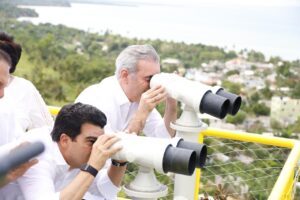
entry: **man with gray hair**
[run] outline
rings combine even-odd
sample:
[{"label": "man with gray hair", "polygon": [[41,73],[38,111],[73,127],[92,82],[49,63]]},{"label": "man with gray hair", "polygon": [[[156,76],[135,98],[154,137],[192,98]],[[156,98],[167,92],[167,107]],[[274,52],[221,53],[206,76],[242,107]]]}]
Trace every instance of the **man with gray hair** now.
[{"label": "man with gray hair", "polygon": [[[143,131],[146,136],[157,137],[174,137],[175,131],[170,128],[170,122],[175,121],[177,117],[177,101],[167,96],[165,89],[161,86],[150,88],[150,81],[153,75],[160,73],[160,59],[154,48],[150,45],[133,45],[124,49],[119,55],[116,60],[116,68],[115,75],[104,79],[99,83],[88,87],[77,97],[76,102],[80,102],[90,104],[104,112],[108,120],[105,130],[117,132],[120,131],[139,133]],[[166,101],[165,113],[163,119],[155,108],[160,102]]]}]

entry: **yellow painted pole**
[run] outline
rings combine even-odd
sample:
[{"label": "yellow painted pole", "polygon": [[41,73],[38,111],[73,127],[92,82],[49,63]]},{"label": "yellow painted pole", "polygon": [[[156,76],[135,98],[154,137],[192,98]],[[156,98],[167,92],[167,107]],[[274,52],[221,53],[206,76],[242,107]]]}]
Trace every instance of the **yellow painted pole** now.
[{"label": "yellow painted pole", "polygon": [[286,188],[283,195],[284,195],[284,199],[291,200],[292,200],[293,185],[295,181],[294,178],[295,180],[294,176],[291,176],[288,181]]},{"label": "yellow painted pole", "polygon": [[298,165],[299,160],[300,156],[300,144],[298,141],[290,153],[282,170],[276,182],[268,199],[269,200],[280,200],[282,199],[289,188],[289,183],[291,179],[294,179],[295,170],[297,170],[296,168]]},{"label": "yellow painted pole", "polygon": [[293,148],[294,144],[295,144],[296,140],[284,138],[270,136],[266,136],[258,134],[242,132],[234,131],[230,131],[218,129],[209,128],[201,132],[206,136],[210,136],[227,139],[236,140],[241,141],[258,143],[267,145],[271,145],[280,147]]},{"label": "yellow painted pole", "polygon": [[[195,172],[196,174],[195,179],[196,177],[194,192],[194,200],[198,200],[199,193],[200,183],[201,179],[200,181],[201,175],[201,169],[199,169],[197,168]],[[203,144],[204,140],[204,135],[200,133],[198,137],[198,143]]]}]

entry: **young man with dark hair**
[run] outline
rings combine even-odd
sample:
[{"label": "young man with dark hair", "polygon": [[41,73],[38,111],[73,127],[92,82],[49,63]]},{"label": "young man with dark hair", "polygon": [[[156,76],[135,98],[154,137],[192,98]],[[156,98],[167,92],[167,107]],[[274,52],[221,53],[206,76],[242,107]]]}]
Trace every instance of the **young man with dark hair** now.
[{"label": "young man with dark hair", "polygon": [[11,60],[8,54],[0,49],[0,97],[1,99],[4,95],[4,89],[7,85],[9,80],[9,73],[11,62]]},{"label": "young man with dark hair", "polygon": [[119,139],[113,134],[105,134],[103,129],[106,124],[106,117],[101,111],[92,106],[80,103],[66,105],[62,108],[56,118],[52,131],[47,127],[32,130],[26,137],[25,141],[42,141],[45,145],[45,152],[36,158],[40,161],[37,164],[27,171],[25,175],[18,180],[19,185],[21,189],[25,199],[32,200],[49,199],[69,199],[76,200],[97,198],[98,199],[115,199],[125,171],[126,167],[113,165],[106,169],[101,170],[105,164],[106,160],[119,151],[121,147],[115,144]]}]

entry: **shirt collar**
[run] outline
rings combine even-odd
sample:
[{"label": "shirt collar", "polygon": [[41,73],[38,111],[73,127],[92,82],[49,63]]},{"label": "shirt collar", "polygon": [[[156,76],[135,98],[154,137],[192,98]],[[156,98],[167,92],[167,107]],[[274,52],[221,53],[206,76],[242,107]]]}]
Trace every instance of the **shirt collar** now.
[{"label": "shirt collar", "polygon": [[121,106],[127,104],[131,104],[131,103],[123,90],[116,76],[111,77],[114,79],[113,82],[113,87],[115,88],[115,92],[117,93],[118,98],[116,100],[118,105]]},{"label": "shirt collar", "polygon": [[59,149],[58,144],[57,142],[54,142],[53,148],[54,158],[58,166],[59,165],[67,165],[69,166],[62,155],[62,154]]}]

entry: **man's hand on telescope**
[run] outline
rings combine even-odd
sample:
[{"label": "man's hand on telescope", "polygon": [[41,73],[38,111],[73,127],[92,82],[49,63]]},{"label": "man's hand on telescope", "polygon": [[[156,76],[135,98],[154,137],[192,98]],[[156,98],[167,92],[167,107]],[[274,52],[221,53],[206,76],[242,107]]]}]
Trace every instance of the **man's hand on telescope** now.
[{"label": "man's hand on telescope", "polygon": [[140,112],[144,112],[148,114],[160,103],[166,100],[167,96],[167,94],[164,87],[158,85],[150,89],[143,93],[140,100],[139,105],[138,111]]},{"label": "man's hand on telescope", "polygon": [[152,88],[143,93],[140,100],[138,109],[137,111],[130,121],[127,130],[130,133],[135,133],[139,134],[143,129],[145,125],[146,120],[148,116],[157,105],[162,102],[166,100],[167,96],[167,94],[163,86],[156,86]]},{"label": "man's hand on telescope", "polygon": [[122,149],[122,147],[117,145],[113,145],[120,139],[115,134],[111,134],[107,133],[108,134],[104,134],[98,137],[96,141],[93,145],[91,154],[89,159],[88,164],[99,170],[105,165],[106,160],[116,153]]}]

